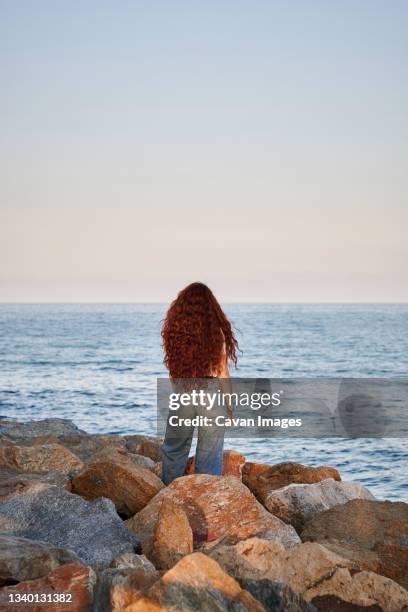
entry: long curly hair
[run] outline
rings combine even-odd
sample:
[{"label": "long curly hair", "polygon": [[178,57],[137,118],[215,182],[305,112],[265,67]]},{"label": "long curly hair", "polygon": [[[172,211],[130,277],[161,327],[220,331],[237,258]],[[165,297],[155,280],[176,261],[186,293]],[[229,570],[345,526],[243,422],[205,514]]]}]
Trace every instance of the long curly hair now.
[{"label": "long curly hair", "polygon": [[219,376],[223,369],[225,359],[236,365],[238,345],[231,324],[211,290],[204,283],[196,282],[189,285],[183,289],[169,307],[161,332],[164,352],[164,362],[169,372],[171,378],[204,378],[210,376]]}]

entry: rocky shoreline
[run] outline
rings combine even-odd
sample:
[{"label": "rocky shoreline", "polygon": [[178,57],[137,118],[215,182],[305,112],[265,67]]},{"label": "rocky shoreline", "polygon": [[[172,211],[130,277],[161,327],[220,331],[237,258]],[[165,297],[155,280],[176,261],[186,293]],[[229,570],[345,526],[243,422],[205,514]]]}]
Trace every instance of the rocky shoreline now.
[{"label": "rocky shoreline", "polygon": [[[379,501],[362,485],[344,482],[334,467],[308,467],[288,462],[275,465],[251,463],[235,451],[224,452],[224,476],[194,475],[194,457],[190,461],[185,475],[166,487],[161,480],[160,439],[146,436],[89,435],[64,418],[22,423],[0,420],[0,611],[22,610],[43,611],[143,612],[166,610],[291,611],[342,611],[397,612],[408,611],[408,503]],[[38,594],[71,594],[72,601],[30,602]]]}]

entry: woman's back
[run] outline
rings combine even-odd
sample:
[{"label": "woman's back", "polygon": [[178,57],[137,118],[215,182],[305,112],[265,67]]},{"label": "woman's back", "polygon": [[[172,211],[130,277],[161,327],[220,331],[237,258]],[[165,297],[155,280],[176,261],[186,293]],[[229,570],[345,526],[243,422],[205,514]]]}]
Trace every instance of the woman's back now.
[{"label": "woman's back", "polygon": [[[185,379],[203,379],[217,377],[224,379],[229,377],[228,362],[237,363],[236,351],[238,347],[231,324],[210,289],[202,283],[192,283],[180,292],[169,308],[162,329],[164,356],[164,362],[174,383],[179,384],[181,378],[186,386],[195,386],[193,382]],[[195,426],[182,426],[175,428],[168,419],[165,439],[162,449],[163,471],[163,480],[167,485],[175,478],[184,474]],[[196,472],[215,474],[222,474],[222,456],[224,427],[204,427],[199,427],[196,457]],[[194,411],[191,406],[183,408],[182,412],[191,417]]]}]

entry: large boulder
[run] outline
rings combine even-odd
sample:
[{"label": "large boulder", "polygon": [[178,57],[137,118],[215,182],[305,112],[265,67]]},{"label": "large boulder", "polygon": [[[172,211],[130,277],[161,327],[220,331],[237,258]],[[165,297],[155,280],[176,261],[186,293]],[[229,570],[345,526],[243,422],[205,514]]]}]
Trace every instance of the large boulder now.
[{"label": "large boulder", "polygon": [[13,445],[0,447],[0,467],[13,469],[25,472],[49,472],[51,471],[65,473],[65,474],[82,469],[83,465],[82,461],[65,447],[58,444],[44,444],[46,445],[26,446]]},{"label": "large boulder", "polygon": [[0,506],[0,532],[50,543],[57,547],[66,548],[74,551],[83,563],[96,567],[109,565],[113,558],[125,552],[135,552],[139,547],[139,542],[135,536],[127,530],[116,512],[113,504],[110,500],[103,498],[90,502],[61,488],[34,482],[25,492],[9,496]]},{"label": "large boulder", "polygon": [[161,459],[160,451],[164,438],[141,435],[129,435],[124,438],[126,442],[126,449],[130,452],[148,457],[155,462],[159,462]]},{"label": "large boulder", "polygon": [[160,506],[165,499],[169,499],[182,507],[186,514],[193,532],[195,547],[207,542],[222,538],[231,542],[243,540],[255,535],[261,535],[267,538],[277,538],[287,545],[293,545],[300,541],[294,529],[265,510],[248,489],[234,476],[216,476],[201,474],[179,477],[154,497],[146,507],[126,522],[129,529],[143,538],[152,538],[158,518]]},{"label": "large boulder", "polygon": [[[213,550],[210,555],[227,572],[245,585],[247,580],[258,582],[265,579],[286,584],[314,605],[320,610],[354,610],[353,606],[376,606],[389,612],[401,612],[408,603],[408,592],[395,582],[383,576],[370,572],[362,571],[357,564],[336,554],[320,545],[308,542],[294,547],[289,550],[285,549],[280,542],[252,538],[232,546],[221,546]],[[324,607],[329,601],[333,607]],[[340,607],[334,607],[335,600]]]},{"label": "large boulder", "polygon": [[[241,479],[242,471],[243,467],[245,463],[245,457],[241,454],[236,451],[232,450],[225,450],[223,453],[223,472],[222,472],[224,476],[235,476]],[[191,456],[188,461],[185,473],[186,475],[195,474],[195,456]]]},{"label": "large boulder", "polygon": [[262,503],[264,501],[269,492],[276,490],[291,484],[311,484],[319,482],[326,479],[332,478],[337,481],[341,480],[339,472],[334,468],[325,466],[311,467],[292,462],[281,463],[273,465],[251,462],[246,462],[242,471],[242,479],[244,483]]},{"label": "large boulder", "polygon": [[277,490],[270,491],[264,501],[265,507],[273,514],[288,524],[293,525],[298,532],[302,530],[306,522],[321,513],[335,506],[343,504],[353,499],[374,499],[374,497],[365,487],[358,483],[338,482],[332,479],[328,479],[312,484],[292,484]]},{"label": "large boulder", "polygon": [[69,475],[58,472],[36,473],[22,473],[14,469],[0,468],[0,502],[8,496],[17,492],[23,492],[34,482],[40,482],[65,488],[67,490],[71,490],[71,479]]},{"label": "large boulder", "polygon": [[159,509],[158,520],[155,527],[153,539],[150,548],[148,557],[153,561],[156,568],[163,570],[169,569],[179,561],[184,556],[193,552],[193,534],[186,514],[181,506],[168,499],[164,499]]},{"label": "large boulder", "polygon": [[264,578],[289,584],[297,592],[302,593],[337,567],[342,567],[355,569],[357,567],[352,561],[341,558],[322,546],[309,543],[303,544],[287,549],[278,541],[270,541],[259,538],[250,538],[235,545],[221,545],[215,548],[209,553],[212,558],[217,561],[226,572],[238,579],[260,580]]},{"label": "large boulder", "polygon": [[353,500],[341,506],[337,506],[319,515],[307,523],[301,534],[302,540],[307,541],[319,542],[334,552],[358,562],[359,566],[390,578],[408,589],[408,503],[398,502],[363,500]]},{"label": "large boulder", "polygon": [[9,535],[0,534],[0,586],[11,585],[18,582],[40,578],[44,576],[63,564],[79,562],[78,557],[71,551],[64,549],[55,547],[47,543]]},{"label": "large boulder", "polygon": [[0,426],[0,439],[3,441],[9,441],[15,443],[26,440],[28,441],[37,438],[42,438],[52,436],[56,437],[60,436],[79,435],[88,435],[84,431],[79,429],[72,421],[66,419],[54,418],[49,418],[38,421],[30,421],[22,423],[15,423]]},{"label": "large boulder", "polygon": [[264,612],[265,608],[249,592],[242,589],[238,582],[224,572],[216,562],[201,553],[194,553],[183,558],[159,580],[155,582],[145,594],[137,594],[134,602],[126,607],[126,612],[139,612],[181,610],[185,612],[197,612],[197,610],[241,612]]},{"label": "large boulder", "polygon": [[[0,607],[0,612],[10,612],[11,609],[30,610],[34,612],[83,612],[89,612],[93,596],[93,591],[96,578],[92,569],[76,563],[70,563],[59,567],[46,576],[41,578],[20,583],[14,586],[4,587],[1,592]],[[24,596],[31,593],[38,595],[43,593],[52,596],[56,594],[65,598],[64,603],[50,603],[26,604],[22,604],[11,607],[9,603],[9,596]]]},{"label": "large boulder", "polygon": [[161,480],[150,470],[146,469],[135,463],[125,454],[112,452],[107,455],[103,455],[93,463],[88,465],[72,482],[72,491],[90,501],[99,497],[106,497],[112,500],[118,512],[127,517],[131,516],[142,509],[164,486]]},{"label": "large boulder", "polygon": [[122,555],[122,562],[119,557],[113,564],[113,566],[98,573],[97,583],[94,594],[94,608],[95,612],[122,612],[140,596],[143,591],[147,589],[160,578],[160,573],[155,569],[154,565],[143,556],[131,554]]}]

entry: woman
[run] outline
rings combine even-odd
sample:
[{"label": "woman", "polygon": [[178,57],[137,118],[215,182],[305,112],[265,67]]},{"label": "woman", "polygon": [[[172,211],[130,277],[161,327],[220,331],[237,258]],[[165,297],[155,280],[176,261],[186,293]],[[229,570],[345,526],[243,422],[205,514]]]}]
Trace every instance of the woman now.
[{"label": "woman", "polygon": [[[238,344],[229,321],[212,292],[206,285],[197,282],[189,285],[179,293],[175,301],[171,304],[162,328],[164,355],[164,362],[169,372],[170,379],[221,378],[220,383],[224,391],[229,390],[229,383],[225,379],[229,378],[229,361],[236,365]],[[163,481],[167,484],[185,473],[194,430],[192,426],[178,426],[176,431],[168,423],[164,443],[161,450],[163,465]],[[221,426],[198,427],[195,469],[196,473],[222,474],[224,430]],[[196,416],[205,413],[206,408],[189,406],[182,409],[185,416]]]}]

